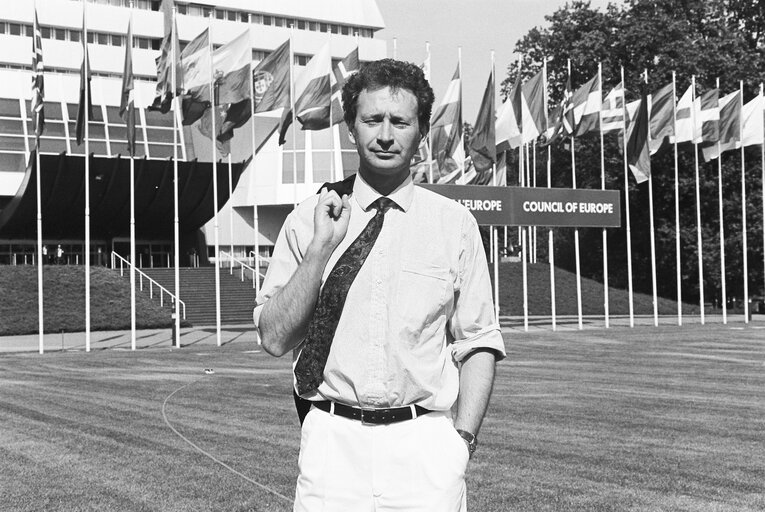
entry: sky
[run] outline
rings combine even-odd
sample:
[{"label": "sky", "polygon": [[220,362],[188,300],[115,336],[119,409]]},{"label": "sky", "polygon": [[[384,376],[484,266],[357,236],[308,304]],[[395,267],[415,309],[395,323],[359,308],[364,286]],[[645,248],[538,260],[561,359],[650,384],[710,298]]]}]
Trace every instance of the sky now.
[{"label": "sky", "polygon": [[[491,50],[494,50],[497,88],[506,75],[508,66],[519,57],[512,52],[517,42],[534,26],[546,26],[545,16],[565,5],[566,0],[376,0],[387,28],[376,33],[375,38],[387,40],[388,56],[393,57],[394,37],[396,41],[396,58],[421,64],[426,56],[425,43],[430,42],[431,62],[431,81],[438,105],[457,66],[458,47],[462,47],[463,109],[463,120],[474,124],[491,68]],[[601,10],[608,4],[608,0],[591,0],[591,7]],[[500,100],[497,92],[497,106]]]}]

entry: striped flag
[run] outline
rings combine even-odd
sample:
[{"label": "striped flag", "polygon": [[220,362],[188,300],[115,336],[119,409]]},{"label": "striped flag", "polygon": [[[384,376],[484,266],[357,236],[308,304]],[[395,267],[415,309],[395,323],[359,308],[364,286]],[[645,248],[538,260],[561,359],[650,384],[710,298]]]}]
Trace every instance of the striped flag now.
[{"label": "striped flag", "polygon": [[446,182],[453,178],[452,174],[461,172],[464,153],[462,138],[461,91],[461,80],[458,66],[457,67],[441,103],[434,113],[431,121],[432,139],[432,149],[435,160],[438,162],[439,182]]},{"label": "striped flag", "polygon": [[607,95],[602,104],[601,122],[602,121],[601,129],[603,133],[616,132],[621,132],[624,121],[624,90],[623,85],[620,81]]},{"label": "striped flag", "polygon": [[562,116],[562,122],[563,134],[567,136],[573,135],[576,126],[574,112],[573,95],[570,74],[567,79],[562,102],[563,109]]},{"label": "striped flag", "polygon": [[638,184],[648,180],[650,173],[650,155],[648,146],[649,132],[648,99],[644,95],[639,102],[637,110],[628,129],[626,149],[628,164]]},{"label": "striped flag", "polygon": [[703,146],[702,151],[705,161],[709,161],[713,159],[718,158],[721,153],[727,151],[740,147],[741,135],[741,119],[742,111],[741,106],[740,92],[736,91],[719,99],[719,142]]},{"label": "striped flag", "polygon": [[695,99],[694,104],[695,115],[694,138],[694,143],[711,142],[717,142],[719,135],[720,110],[719,105],[719,90],[715,88],[706,92],[699,97]]},{"label": "striped flag", "polygon": [[599,75],[596,75],[576,91],[572,97],[574,120],[576,128],[575,136],[580,136],[591,131],[599,130],[599,123],[600,111],[602,107],[602,96]]},{"label": "striped flag", "polygon": [[343,110],[341,98],[343,86],[349,77],[358,72],[360,67],[359,51],[357,47],[352,51],[342,60],[334,66],[330,77],[332,96],[332,117],[331,124],[337,124],[343,121]]},{"label": "striped flag", "polygon": [[546,131],[546,114],[544,111],[544,92],[545,84],[543,80],[543,72],[540,71],[522,86],[522,135],[523,143],[529,143],[537,138]]},{"label": "striped flag", "polygon": [[673,84],[670,83],[654,93],[650,96],[649,112],[650,122],[650,135],[649,146],[651,154],[655,154],[660,148],[665,138],[674,135],[673,111],[674,107],[674,92]]},{"label": "striped flag", "polygon": [[763,120],[763,110],[765,107],[765,100],[762,95],[758,95],[749,102],[744,105],[742,113],[743,121],[742,143],[746,146],[761,144],[765,143],[765,128]]},{"label": "striped flag", "polygon": [[676,133],[675,137],[671,137],[670,141],[674,143],[689,142],[693,140],[693,117],[692,106],[693,86],[690,85],[678,102],[676,108]]},{"label": "striped flag", "polygon": [[31,112],[34,118],[35,134],[38,139],[44,131],[45,120],[44,119],[44,78],[43,73],[44,69],[42,47],[42,38],[36,9],[35,8],[33,27],[32,50],[32,67],[33,71],[32,84],[32,89]]},{"label": "striped flag", "polygon": [[128,151],[131,157],[135,156],[135,148],[136,128],[135,117],[134,94],[132,55],[132,45],[133,41],[132,32],[132,18],[128,24],[127,38],[122,85],[121,92],[122,90],[119,114],[122,119],[126,122],[127,132],[127,141]]},{"label": "striped flag", "polygon": [[469,153],[476,172],[483,172],[492,170],[497,158],[496,145],[495,109],[494,102],[495,95],[494,74],[490,73],[479,111],[474,126],[474,130],[469,141]]},{"label": "striped flag", "polygon": [[520,71],[513,87],[505,102],[499,108],[496,115],[495,132],[498,152],[519,147],[521,143],[520,121],[521,92],[522,94]]}]

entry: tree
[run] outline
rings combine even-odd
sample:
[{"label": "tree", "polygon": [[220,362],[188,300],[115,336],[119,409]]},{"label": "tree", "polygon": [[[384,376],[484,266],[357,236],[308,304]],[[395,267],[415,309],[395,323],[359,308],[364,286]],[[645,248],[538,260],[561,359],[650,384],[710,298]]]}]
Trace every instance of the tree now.
[{"label": "tree", "polygon": [[[594,10],[587,1],[574,1],[546,17],[547,25],[530,30],[514,47],[522,55],[522,75],[527,79],[537,72],[548,58],[549,108],[560,103],[568,76],[567,65],[570,58],[572,84],[574,89],[596,74],[601,62],[604,94],[619,81],[623,66],[628,102],[669,83],[675,71],[679,97],[695,75],[699,93],[715,87],[719,77],[721,94],[738,89],[740,79],[744,82],[745,102],[754,96],[765,76],[765,4],[756,0],[627,0],[622,6],[611,4],[603,11]],[[672,299],[675,293],[674,152],[667,146],[651,158],[659,293]],[[740,295],[743,285],[742,264],[740,156],[737,151],[722,155],[726,264],[729,295]],[[689,302],[698,296],[694,164],[693,145],[680,145],[679,162],[683,296]],[[706,163],[701,160],[700,177],[705,287],[709,301],[712,290],[720,288],[717,187],[717,161]],[[651,286],[647,183],[639,185],[629,176],[633,253],[633,280],[637,291],[650,292]],[[762,211],[760,189],[759,147],[747,151],[747,217],[752,291],[763,288],[762,237]],[[600,188],[600,140],[596,133],[575,139],[577,188]],[[609,278],[612,285],[626,287],[626,235],[623,229],[609,231]],[[606,188],[624,190],[624,173],[621,145],[616,135],[605,136]],[[581,247],[592,248],[582,260],[582,275],[602,279],[600,229],[581,229]],[[553,186],[572,187],[570,138],[552,147]],[[570,269],[574,266],[572,230],[558,229],[556,236],[556,263]],[[512,64],[502,85],[502,95],[506,97],[517,73],[517,63]]]}]

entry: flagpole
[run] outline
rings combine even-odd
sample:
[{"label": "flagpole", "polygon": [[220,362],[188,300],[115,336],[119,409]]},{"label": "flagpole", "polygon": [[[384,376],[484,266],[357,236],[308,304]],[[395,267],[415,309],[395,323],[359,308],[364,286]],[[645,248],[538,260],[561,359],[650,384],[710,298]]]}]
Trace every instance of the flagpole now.
[{"label": "flagpole", "polygon": [[291,112],[292,134],[293,146],[292,150],[293,156],[292,160],[293,170],[293,209],[297,207],[297,198],[298,194],[297,187],[297,153],[296,132],[295,95],[294,72],[294,61],[293,38],[294,26],[290,25],[290,48],[289,61],[290,83],[290,104]]},{"label": "flagpole", "polygon": [[[574,233],[575,251],[576,283],[578,322],[578,328],[579,330],[583,329],[582,312],[581,270],[580,259],[579,228],[575,227]],[[576,175],[575,152],[575,140],[573,132],[570,137],[571,146],[570,151],[571,157],[572,179],[572,188],[576,190]],[[571,64],[570,59],[568,59],[567,65],[569,80],[571,77]]]},{"label": "flagpole", "polygon": [[748,251],[747,228],[747,203],[745,181],[745,156],[743,136],[744,136],[743,117],[743,81],[740,79],[740,88],[739,95],[741,114],[739,117],[739,136],[741,140],[741,175],[742,233],[743,273],[744,280],[743,284],[744,288],[744,315],[745,323],[749,324],[749,299],[748,276]]},{"label": "flagpole", "polygon": [[[518,180],[519,186],[524,187],[524,166],[522,134],[520,137],[520,143],[518,147]],[[517,233],[518,231],[518,242],[521,243],[523,226],[518,226]],[[522,67],[522,55],[519,55],[518,60],[518,74],[520,75]],[[518,126],[519,132],[522,132],[522,122],[520,126]],[[516,119],[517,121],[517,113],[515,113]],[[521,255],[525,257],[525,253]],[[518,79],[519,86],[521,85]]]},{"label": "flagpole", "polygon": [[458,55],[459,83],[459,107],[460,113],[458,130],[460,135],[458,150],[462,149],[461,153],[459,168],[461,172],[461,177],[464,178],[465,170],[465,162],[464,143],[463,139],[464,135],[463,131],[462,100],[462,47],[458,45]]},{"label": "flagpole", "polygon": [[[530,143],[531,147],[532,157],[532,165],[531,170],[532,180],[532,187],[536,188],[537,185],[536,180],[536,167],[537,163],[536,146],[536,139]],[[537,264],[537,225],[531,227],[533,235],[532,252],[532,263]]]},{"label": "flagpole", "polygon": [[229,264],[230,270],[230,275],[233,275],[233,269],[234,261],[233,263],[234,251],[234,231],[233,224],[234,220],[233,211],[233,203],[231,199],[233,194],[232,185],[232,159],[231,152],[229,149],[228,160],[228,186],[229,220],[229,232],[230,242],[229,246],[230,252]]},{"label": "flagpole", "polygon": [[89,184],[90,176],[89,132],[90,96],[89,77],[90,71],[89,67],[86,12],[87,10],[87,1],[83,0],[83,34],[84,62],[83,62],[85,85],[84,96],[84,131],[85,153],[85,175],[84,179],[85,197],[85,252],[84,256],[85,272],[85,336],[86,352],[90,352],[91,344],[90,271],[90,198],[89,196],[90,190]]},{"label": "flagpole", "polygon": [[[763,218],[765,218],[765,133],[763,138],[760,142],[761,150],[761,190],[762,206]],[[764,89],[763,84],[761,81],[759,93],[761,109],[763,120],[762,125],[765,125],[765,108],[762,108],[763,103]],[[763,229],[763,264],[765,268],[765,229]],[[765,282],[765,271],[763,274],[763,279]]]},{"label": "flagpole", "polygon": [[[524,330],[528,331],[529,312],[528,307],[528,266],[530,254],[530,231],[529,226],[522,226],[522,254],[523,298],[524,322]],[[521,122],[520,132],[521,130],[521,149],[525,151],[525,167],[523,172],[524,176],[524,186],[529,188],[528,169],[529,160],[528,155],[528,145],[523,143],[522,124]]]},{"label": "flagpole", "polygon": [[[553,331],[557,331],[556,312],[555,287],[554,256],[554,244],[553,229],[548,226],[548,261],[550,277],[551,321]],[[544,111],[546,116],[548,111],[548,94],[547,71],[547,64],[548,58],[545,57],[543,63],[543,75],[544,87],[543,91]],[[551,189],[551,147],[548,140],[547,149],[547,188]]]},{"label": "flagpole", "polygon": [[[651,261],[652,279],[652,296],[653,308],[654,326],[658,326],[658,306],[657,283],[656,260],[655,229],[654,215],[653,196],[652,174],[650,171],[650,155],[648,161],[648,180],[649,202],[649,216],[650,238]],[[647,69],[644,69],[645,83],[648,84],[648,74]],[[649,140],[650,138],[650,117],[649,119]],[[645,96],[650,106],[649,96]],[[647,110],[650,112],[650,108]]]},{"label": "flagpole", "polygon": [[213,63],[212,26],[212,20],[215,13],[211,10],[208,20],[208,40],[209,62],[209,89],[211,104],[211,141],[213,176],[214,225],[215,253],[216,260],[215,265],[215,291],[216,313],[216,342],[217,346],[222,346],[221,335],[221,317],[220,294],[220,256],[219,233],[219,216],[217,170],[217,136],[216,119],[217,115],[216,106],[216,96]]},{"label": "flagpole", "polygon": [[[131,350],[136,350],[136,290],[135,281],[136,273],[135,269],[136,247],[135,214],[135,164],[134,145],[135,141],[132,141],[130,147],[130,248],[130,265],[131,297]],[[133,10],[134,6],[132,0],[130,1],[130,9],[129,34],[131,34],[130,41],[125,42],[129,46],[126,51],[132,51],[132,32]],[[127,133],[128,139],[132,136]],[[132,115],[128,111],[128,116]],[[131,67],[132,65],[132,56],[131,58]]]},{"label": "flagpole", "polygon": [[[634,327],[634,307],[633,284],[631,229],[630,209],[629,188],[629,168],[626,148],[627,144],[627,134],[626,121],[627,117],[626,100],[626,94],[623,101],[622,129],[624,177],[625,211],[626,217],[626,225],[627,261],[628,271],[627,275],[628,279],[628,300],[630,327]],[[623,65],[620,72],[623,91],[626,93],[626,86]]]},{"label": "flagpole", "polygon": [[[38,266],[37,270],[38,284],[38,328],[39,332],[38,345],[39,354],[44,354],[44,323],[43,266],[44,262],[42,228],[41,170],[40,155],[40,135],[42,131],[42,117],[44,97],[44,89],[42,73],[44,68],[42,55],[41,40],[38,36],[40,31],[35,0],[33,7],[34,11],[33,44],[34,50],[33,89],[37,88],[37,92],[33,90],[33,107],[32,112],[35,123],[35,138],[36,144],[35,151],[37,211],[37,259]],[[39,72],[41,80],[38,84],[36,78]],[[41,111],[36,111],[37,107],[37,100]]]},{"label": "flagpole", "polygon": [[[718,162],[718,205],[719,227],[720,261],[721,283],[721,298],[723,318],[723,324],[727,324],[727,281],[726,276],[724,223],[723,212],[723,190],[721,154],[722,153],[720,140],[718,136],[717,144]],[[716,88],[719,89],[719,76],[716,80]]]},{"label": "flagpole", "polygon": [[[429,118],[428,143],[429,173],[429,183],[433,184],[433,174],[432,133],[432,115],[430,120]],[[431,70],[430,49],[430,43],[426,40],[426,60],[428,63],[428,76],[426,77],[429,82],[431,81]]]},{"label": "flagpole", "polygon": [[[174,343],[177,349],[181,347],[180,340],[180,320],[181,314],[179,301],[180,297],[180,278],[179,274],[180,260],[179,193],[178,145],[178,129],[179,101],[177,97],[177,59],[175,42],[177,38],[176,29],[176,7],[173,5],[172,15],[171,39],[170,43],[171,51],[171,69],[173,113],[173,164],[174,180],[173,184],[174,202],[174,288],[175,292],[174,313],[175,336]],[[207,38],[211,38],[210,31]]]},{"label": "flagpole", "polygon": [[395,37],[394,36],[392,44],[393,46],[393,59],[397,59],[397,38]]},{"label": "flagpole", "polygon": [[[333,112],[332,105],[333,101],[332,96],[332,87],[331,85],[333,77],[336,81],[332,68],[332,60],[330,55],[329,71],[330,81],[329,110],[330,152],[330,172],[331,180],[336,181],[340,181],[336,175],[335,160],[334,130],[332,121],[333,117],[332,110]],[[331,49],[331,32],[328,32],[328,43]]]},{"label": "flagpole", "polygon": [[[604,311],[605,327],[610,328],[609,301],[608,257],[607,229],[603,226],[602,231],[603,276],[604,304]],[[600,150],[601,176],[601,189],[605,191],[605,183],[604,140],[603,127],[602,104],[599,113]],[[602,99],[602,89],[603,85],[602,74],[602,63],[599,61],[598,68],[600,95]]]},{"label": "flagpole", "polygon": [[700,317],[701,324],[705,325],[704,296],[703,263],[703,250],[701,225],[700,188],[698,152],[698,144],[695,139],[696,116],[695,101],[695,75],[692,75],[692,94],[691,99],[692,135],[694,148],[695,168],[695,183],[696,205],[697,241],[698,273],[699,285],[699,295]]},{"label": "flagpole", "polygon": [[[251,171],[250,175],[253,182],[256,175],[256,158],[257,154],[255,122],[255,108],[253,66],[253,62],[250,58],[250,68],[249,75],[250,85],[249,89],[251,113],[251,132],[252,154]],[[256,294],[260,292],[260,269],[259,246],[259,224],[257,200],[257,195],[253,201],[254,254],[253,263],[254,263],[255,275],[253,276]],[[251,28],[251,14],[248,14],[248,22]]]},{"label": "flagpole", "polygon": [[[492,230],[494,237],[494,247],[495,251],[494,256],[494,278],[495,284],[494,288],[495,310],[495,316],[498,322],[499,320],[500,309],[499,298],[499,255],[498,244],[499,228],[493,225]],[[493,49],[490,51],[491,63],[491,81],[493,88],[492,95],[496,95],[495,66],[495,53]],[[495,160],[492,167],[492,176],[493,186],[497,186],[497,163],[496,150],[495,152]],[[493,143],[496,149],[496,139]]]},{"label": "flagpole", "polygon": [[678,149],[677,140],[677,122],[676,93],[676,74],[674,70],[672,73],[673,81],[673,133],[675,134],[674,145],[674,169],[675,191],[675,223],[676,235],[675,239],[676,259],[677,316],[678,326],[682,326],[682,297],[681,274],[681,252],[680,229],[679,185]]}]

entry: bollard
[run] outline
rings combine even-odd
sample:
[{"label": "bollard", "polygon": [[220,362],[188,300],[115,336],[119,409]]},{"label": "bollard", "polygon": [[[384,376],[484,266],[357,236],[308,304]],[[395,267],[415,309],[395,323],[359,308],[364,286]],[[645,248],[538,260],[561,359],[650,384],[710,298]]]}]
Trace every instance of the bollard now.
[{"label": "bollard", "polygon": [[175,346],[176,334],[176,310],[175,303],[173,303],[172,307],[171,320],[172,318],[171,335],[171,347]]}]

